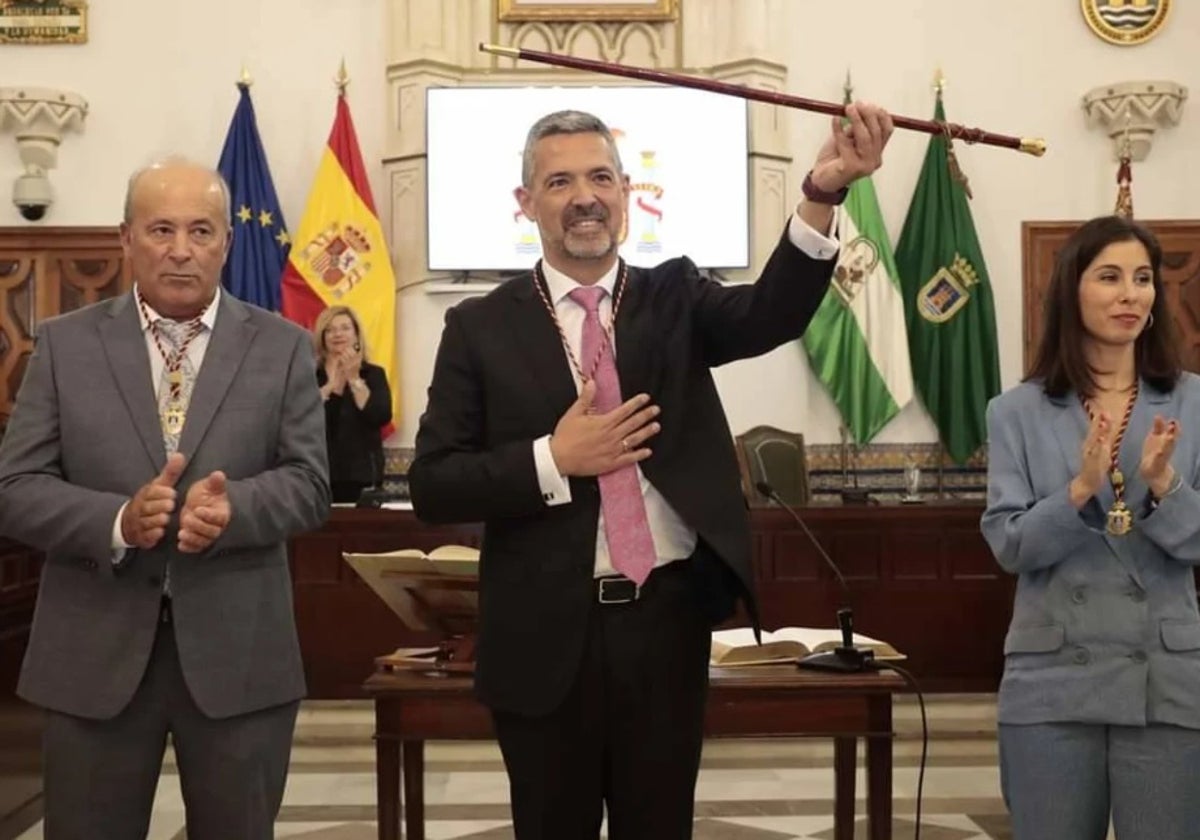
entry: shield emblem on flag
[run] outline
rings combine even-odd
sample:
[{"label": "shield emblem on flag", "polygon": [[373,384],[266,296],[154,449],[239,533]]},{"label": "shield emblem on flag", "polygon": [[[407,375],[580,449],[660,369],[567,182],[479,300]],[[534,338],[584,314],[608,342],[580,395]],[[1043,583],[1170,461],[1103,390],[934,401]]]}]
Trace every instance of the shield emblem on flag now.
[{"label": "shield emblem on flag", "polygon": [[312,240],[303,250],[301,258],[308,262],[310,268],[333,292],[339,298],[346,293],[370,271],[370,264],[365,258],[371,249],[369,241],[363,231],[351,225],[341,225],[333,223]]},{"label": "shield emblem on flag", "polygon": [[1165,23],[1170,10],[1172,0],[1081,0],[1081,7],[1087,24],[1097,36],[1111,43],[1122,45],[1133,45],[1142,43],[1157,34]]}]

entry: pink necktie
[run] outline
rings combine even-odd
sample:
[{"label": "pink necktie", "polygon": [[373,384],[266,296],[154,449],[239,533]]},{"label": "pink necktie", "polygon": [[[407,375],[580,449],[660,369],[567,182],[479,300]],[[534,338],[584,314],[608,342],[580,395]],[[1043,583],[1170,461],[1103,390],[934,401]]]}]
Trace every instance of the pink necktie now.
[{"label": "pink necktie", "polygon": [[[605,533],[612,566],[618,571],[641,586],[655,565],[657,556],[650,529],[637,468],[632,464],[598,476]],[[606,290],[599,287],[582,287],[571,291],[570,298],[586,310],[582,334],[580,359],[587,374],[589,365],[595,363],[594,377],[596,388],[593,406],[597,412],[604,413],[616,408],[622,403],[618,374],[610,344],[599,319],[599,303]]]}]

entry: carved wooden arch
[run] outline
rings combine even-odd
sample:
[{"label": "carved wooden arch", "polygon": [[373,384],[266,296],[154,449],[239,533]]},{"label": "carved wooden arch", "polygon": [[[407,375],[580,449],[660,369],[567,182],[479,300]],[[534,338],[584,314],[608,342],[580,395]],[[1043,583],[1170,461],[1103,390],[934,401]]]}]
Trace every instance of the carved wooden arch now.
[{"label": "carved wooden arch", "polygon": [[117,227],[0,227],[0,437],[6,425],[30,355],[37,326],[43,320],[122,293],[130,288],[131,278],[121,250]]}]

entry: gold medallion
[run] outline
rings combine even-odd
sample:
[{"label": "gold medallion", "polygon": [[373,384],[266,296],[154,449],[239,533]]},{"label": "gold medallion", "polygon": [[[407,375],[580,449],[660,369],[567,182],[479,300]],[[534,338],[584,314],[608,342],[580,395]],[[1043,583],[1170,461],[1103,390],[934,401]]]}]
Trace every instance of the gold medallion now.
[{"label": "gold medallion", "polygon": [[1107,514],[1107,531],[1110,535],[1119,536],[1127,535],[1133,529],[1133,516],[1123,501],[1118,499],[1109,510]]},{"label": "gold medallion", "polygon": [[1098,37],[1112,44],[1127,46],[1143,43],[1158,33],[1164,26],[1173,0],[1081,0],[1081,9],[1088,26]]},{"label": "gold medallion", "polygon": [[182,406],[169,406],[162,412],[161,416],[162,426],[165,433],[172,436],[176,436],[180,434],[184,425],[185,413]]}]

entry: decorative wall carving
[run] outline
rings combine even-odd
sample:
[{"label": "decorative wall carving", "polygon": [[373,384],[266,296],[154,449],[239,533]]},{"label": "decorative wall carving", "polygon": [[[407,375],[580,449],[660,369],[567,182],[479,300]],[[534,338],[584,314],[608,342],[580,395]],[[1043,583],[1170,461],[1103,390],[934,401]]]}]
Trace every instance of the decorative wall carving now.
[{"label": "decorative wall carving", "polygon": [[116,228],[0,228],[0,437],[7,422],[33,346],[36,328],[42,320],[128,291],[132,282],[121,249]]}]

